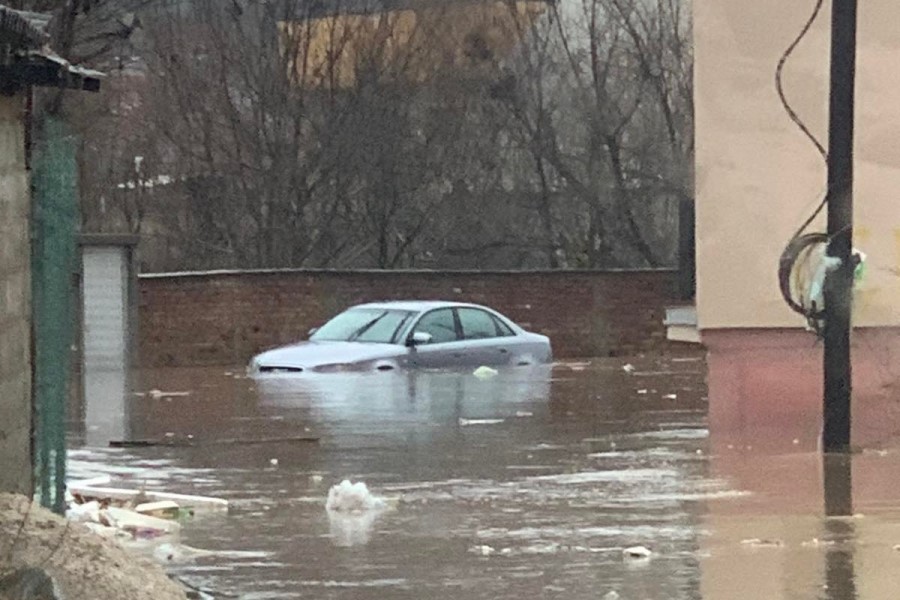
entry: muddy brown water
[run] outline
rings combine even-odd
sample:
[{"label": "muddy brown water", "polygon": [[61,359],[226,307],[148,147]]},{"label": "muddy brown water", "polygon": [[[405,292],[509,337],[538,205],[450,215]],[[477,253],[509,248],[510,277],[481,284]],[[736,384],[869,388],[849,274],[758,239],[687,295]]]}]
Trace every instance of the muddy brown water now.
[{"label": "muddy brown water", "polygon": [[[484,381],[468,373],[389,373],[272,378],[254,383],[238,369],[174,369],[140,373],[121,407],[110,401],[104,414],[122,417],[115,433],[127,438],[190,441],[193,447],[101,448],[92,434],[109,425],[88,422],[72,428],[70,478],[108,473],[126,485],[228,498],[232,506],[227,514],[198,516],[185,525],[180,542],[218,553],[170,562],[167,569],[195,585],[242,598],[453,599],[545,598],[627,600],[793,598],[897,598],[900,591],[900,533],[892,499],[879,497],[863,518],[825,519],[807,496],[792,510],[792,479],[804,490],[820,488],[815,452],[773,457],[744,452],[711,457],[703,363],[698,356],[634,360],[630,374],[618,358],[508,370]],[[376,513],[347,517],[329,515],[324,506],[329,487],[345,479],[364,482],[386,506]],[[285,441],[256,444],[208,444],[216,440],[278,439],[316,436],[319,442]],[[780,495],[757,490],[756,479],[786,478]],[[648,560],[624,557],[623,548],[642,545],[652,552]]]}]

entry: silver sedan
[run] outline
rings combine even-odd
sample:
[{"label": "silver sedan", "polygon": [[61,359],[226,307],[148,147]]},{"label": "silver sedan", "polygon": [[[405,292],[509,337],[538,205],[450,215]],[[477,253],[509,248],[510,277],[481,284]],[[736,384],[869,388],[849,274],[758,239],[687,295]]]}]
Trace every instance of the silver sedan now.
[{"label": "silver sedan", "polygon": [[551,341],[545,336],[528,332],[505,316],[489,308],[473,304],[437,301],[411,301],[362,304],[348,309],[312,332],[309,340],[269,350],[254,357],[248,367],[251,374],[360,371],[387,371],[402,368],[444,369],[490,366],[545,364],[552,361]]}]

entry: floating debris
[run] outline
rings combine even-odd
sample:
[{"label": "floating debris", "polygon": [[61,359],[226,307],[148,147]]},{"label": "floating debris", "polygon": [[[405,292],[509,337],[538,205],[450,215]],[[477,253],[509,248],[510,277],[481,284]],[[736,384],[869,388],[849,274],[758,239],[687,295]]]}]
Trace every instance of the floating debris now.
[{"label": "floating debris", "polygon": [[139,504],[135,506],[134,511],[140,514],[158,518],[171,519],[176,519],[179,517],[181,510],[180,506],[175,502],[170,500],[164,500],[160,501]]},{"label": "floating debris", "polygon": [[191,395],[191,392],[187,391],[180,391],[168,392],[157,389],[152,389],[147,392],[147,395],[153,399],[171,398],[180,397],[186,397]]},{"label": "floating debris", "polygon": [[831,546],[835,545],[835,540],[822,540],[818,538],[814,538],[811,540],[802,542],[800,546],[807,547],[816,547]]},{"label": "floating debris", "polygon": [[485,425],[491,425],[503,423],[505,419],[473,419],[459,418],[458,422],[460,426]]},{"label": "floating debris", "polygon": [[677,394],[671,393],[672,394],[667,394],[663,396],[663,399],[672,400],[678,399],[677,398]]},{"label": "floating debris", "polygon": [[470,552],[486,557],[494,554],[497,552],[496,549],[491,546],[487,545],[478,545],[470,549]]},{"label": "floating debris", "polygon": [[517,411],[516,413],[516,417],[521,418],[531,417],[533,416],[533,412],[527,411]]},{"label": "floating debris", "polygon": [[279,462],[280,461],[276,458],[272,458],[269,460],[269,464],[274,467],[274,466],[278,466]]},{"label": "floating debris", "polygon": [[181,509],[212,511],[226,511],[228,507],[228,501],[220,498],[153,491],[136,490],[94,486],[87,486],[79,485],[74,482],[69,484],[69,491],[77,498],[84,502],[95,500],[99,501],[103,504],[109,504],[113,502],[125,503],[129,502],[133,503],[138,500],[142,503],[169,500],[178,504]]},{"label": "floating debris", "polygon": [[623,556],[629,559],[648,559],[652,556],[652,551],[644,546],[634,546],[623,549]]},{"label": "floating debris", "polygon": [[329,512],[348,513],[361,513],[380,509],[385,506],[384,501],[373,496],[364,482],[353,483],[349,480],[344,480],[339,484],[332,486],[329,491],[326,502],[326,508]]},{"label": "floating debris", "polygon": [[176,439],[174,433],[166,433],[164,439],[110,440],[108,446],[114,448],[138,448],[164,446],[169,447],[191,447],[203,445],[253,445],[278,443],[317,442],[321,439],[315,436],[297,436],[270,438],[232,438],[196,440],[192,434],[187,435],[185,439]]},{"label": "floating debris", "polygon": [[785,543],[781,540],[775,539],[765,539],[753,538],[751,539],[746,539],[741,541],[741,544],[744,545],[754,547],[765,547],[772,548],[783,547]]},{"label": "floating debris", "polygon": [[497,370],[487,366],[481,366],[476,369],[473,373],[474,376],[480,379],[486,379],[494,377],[499,373]]},{"label": "floating debris", "polygon": [[130,533],[136,539],[152,539],[179,533],[181,528],[180,524],[174,521],[150,516],[138,513],[132,510],[114,507],[109,507],[101,511],[100,518],[102,524]]},{"label": "floating debris", "polygon": [[631,363],[624,365],[622,368],[623,371],[629,374],[633,373],[636,369]]}]

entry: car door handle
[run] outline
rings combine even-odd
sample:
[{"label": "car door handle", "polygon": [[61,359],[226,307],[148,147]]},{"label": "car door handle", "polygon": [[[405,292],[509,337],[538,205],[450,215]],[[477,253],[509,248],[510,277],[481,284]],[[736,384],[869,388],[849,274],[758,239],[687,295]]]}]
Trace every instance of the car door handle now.
[{"label": "car door handle", "polygon": [[501,348],[500,347],[499,352],[503,354],[507,354],[508,352],[509,351],[505,348]]}]

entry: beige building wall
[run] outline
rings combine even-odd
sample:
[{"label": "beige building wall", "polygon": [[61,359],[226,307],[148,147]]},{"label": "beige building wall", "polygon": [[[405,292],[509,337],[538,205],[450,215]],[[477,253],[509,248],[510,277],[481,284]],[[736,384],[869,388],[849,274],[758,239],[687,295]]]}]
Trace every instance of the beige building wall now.
[{"label": "beige building wall", "polygon": [[24,105],[22,96],[0,96],[0,466],[0,492],[31,493],[32,470],[31,459],[31,417],[30,316],[31,296],[30,285],[30,197],[24,151]]},{"label": "beige building wall", "polygon": [[[802,319],[790,311],[781,299],[777,282],[777,262],[785,244],[825,194],[826,176],[824,160],[783,111],[774,85],[777,61],[810,16],[814,1],[754,0],[694,0],[696,147],[698,322],[700,328],[803,327]],[[855,323],[864,326],[900,326],[900,34],[900,4],[894,0],[870,0],[859,5],[856,123],[855,245],[868,255],[867,275],[856,295]],[[828,77],[830,44],[830,2],[826,2],[817,22],[787,64],[783,79],[788,98],[812,131],[827,148]],[[824,231],[824,217],[813,228]]]}]

